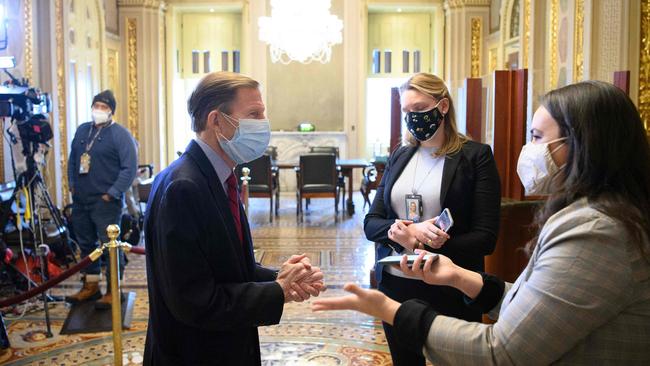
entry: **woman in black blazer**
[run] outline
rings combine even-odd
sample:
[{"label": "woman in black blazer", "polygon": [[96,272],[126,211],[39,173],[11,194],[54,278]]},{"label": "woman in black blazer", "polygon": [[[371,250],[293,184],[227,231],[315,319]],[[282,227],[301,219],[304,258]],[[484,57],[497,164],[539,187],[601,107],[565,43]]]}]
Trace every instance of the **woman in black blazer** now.
[{"label": "woman in black blazer", "polygon": [[[493,252],[496,243],[500,212],[500,181],[490,146],[472,141],[457,131],[453,101],[443,81],[435,75],[420,73],[411,77],[400,89],[402,107],[409,132],[405,145],[396,150],[391,156],[369,212],[365,217],[364,228],[367,239],[376,243],[376,259],[380,260],[388,255],[411,254],[413,250],[419,248],[448,256],[454,263],[471,270],[480,271],[484,270],[484,256]],[[415,298],[425,301],[441,314],[473,321],[481,321],[481,314],[465,306],[462,293],[454,288],[428,285],[421,281],[404,277],[399,270],[377,266],[375,270],[379,290],[399,302]],[[383,323],[394,365],[425,365],[425,360],[421,353],[412,353],[394,340],[391,326]],[[449,208],[454,220],[453,227],[446,233],[435,226],[436,216],[445,208]],[[417,208],[417,215],[412,214],[414,201]],[[409,216],[420,222],[406,220]]]}]

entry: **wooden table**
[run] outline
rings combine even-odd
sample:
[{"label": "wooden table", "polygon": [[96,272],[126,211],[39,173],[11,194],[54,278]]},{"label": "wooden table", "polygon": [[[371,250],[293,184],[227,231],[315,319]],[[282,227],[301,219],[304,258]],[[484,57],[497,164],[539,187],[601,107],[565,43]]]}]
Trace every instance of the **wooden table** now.
[{"label": "wooden table", "polygon": [[[356,168],[365,168],[373,165],[366,160],[362,159],[337,159],[337,166],[340,167],[341,173],[348,180],[348,197],[346,204],[348,215],[352,216],[355,212],[355,208],[353,200],[353,170]],[[298,161],[277,161],[273,164],[280,169],[293,169],[300,166]]]}]

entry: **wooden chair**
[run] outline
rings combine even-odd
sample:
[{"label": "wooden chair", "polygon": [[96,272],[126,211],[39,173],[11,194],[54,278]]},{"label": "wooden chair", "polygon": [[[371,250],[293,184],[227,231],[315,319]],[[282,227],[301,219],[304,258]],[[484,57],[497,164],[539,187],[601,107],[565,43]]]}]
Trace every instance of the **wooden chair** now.
[{"label": "wooden chair", "polygon": [[[235,173],[238,178],[242,176],[241,170],[245,167],[250,168],[249,197],[258,198],[262,198],[269,197],[269,221],[273,223],[273,215],[278,216],[279,204],[279,190],[276,173],[271,160],[271,156],[265,154],[259,158],[247,163],[241,164],[236,167]],[[241,186],[241,179],[239,183]]]},{"label": "wooden chair", "polygon": [[[339,148],[335,146],[311,146],[310,149],[310,153],[329,154],[335,154],[337,161],[340,157]],[[337,185],[341,193],[342,197],[345,197],[346,191],[345,178],[342,174],[340,169],[337,165]],[[342,206],[342,210],[345,211],[345,200],[341,199]],[[306,207],[308,208],[310,202],[308,199],[306,202]]]},{"label": "wooden chair", "polygon": [[340,189],[337,183],[338,179],[338,174],[335,154],[306,154],[299,157],[299,167],[295,167],[297,182],[297,215],[300,221],[303,221],[302,199],[321,198],[331,197],[335,199],[335,220],[337,220],[338,214],[338,205]]},{"label": "wooden chair", "polygon": [[363,209],[365,209],[366,205],[370,206],[371,204],[369,197],[370,193],[377,188],[382,179],[386,164],[386,160],[373,160],[372,162],[373,166],[368,168],[364,168],[363,173],[363,177],[360,188],[360,191],[364,199],[364,204]]}]

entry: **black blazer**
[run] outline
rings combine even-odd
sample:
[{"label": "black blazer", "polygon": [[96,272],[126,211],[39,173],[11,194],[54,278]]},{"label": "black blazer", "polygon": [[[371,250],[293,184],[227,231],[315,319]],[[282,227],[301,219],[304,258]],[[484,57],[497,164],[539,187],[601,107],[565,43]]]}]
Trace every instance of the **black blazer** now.
[{"label": "black blazer", "polygon": [[152,189],[145,220],[147,274],[150,309],[144,360],[144,365],[257,365],[261,364],[257,326],[279,323],[284,303],[283,291],[275,281],[275,271],[261,267],[254,260],[250,231],[244,211],[240,204],[244,244],[240,243],[226,195],[215,170],[198,144],[192,140],[184,154],[156,177]]},{"label": "black blazer", "polygon": [[[468,141],[463,146],[459,152],[446,158],[443,170],[440,199],[441,207],[450,209],[455,224],[449,231],[450,238],[440,249],[426,248],[427,250],[447,256],[458,265],[471,270],[480,271],[484,269],[484,256],[492,253],[496,245],[500,216],[500,183],[497,168],[489,145]],[[394,184],[411,158],[418,149],[414,146],[403,146],[394,152],[390,158],[370,209],[364,220],[364,229],[367,239],[380,244],[376,248],[376,260],[389,256],[393,246],[400,253],[404,248],[389,239],[387,233],[390,227],[398,217],[391,207],[391,191]],[[382,268],[376,268],[375,272],[378,282],[381,282]]]}]

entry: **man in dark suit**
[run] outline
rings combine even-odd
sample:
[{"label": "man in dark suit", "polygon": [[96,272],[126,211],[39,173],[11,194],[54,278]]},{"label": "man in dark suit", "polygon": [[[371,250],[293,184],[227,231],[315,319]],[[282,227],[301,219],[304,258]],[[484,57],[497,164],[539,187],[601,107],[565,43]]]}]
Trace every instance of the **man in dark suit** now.
[{"label": "man in dark suit", "polygon": [[257,82],[240,74],[221,72],[209,74],[202,79],[188,101],[188,108],[197,137],[191,142],[182,156],[159,174],[154,182],[145,221],[147,271],[150,309],[144,365],[259,365],[261,361],[257,327],[279,323],[285,302],[304,300],[324,290],[320,269],[312,266],[304,255],[291,257],[278,272],[255,263],[249,226],[237,193],[237,179],[233,173],[234,166],[261,156],[269,142],[270,130]]}]

